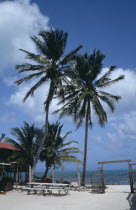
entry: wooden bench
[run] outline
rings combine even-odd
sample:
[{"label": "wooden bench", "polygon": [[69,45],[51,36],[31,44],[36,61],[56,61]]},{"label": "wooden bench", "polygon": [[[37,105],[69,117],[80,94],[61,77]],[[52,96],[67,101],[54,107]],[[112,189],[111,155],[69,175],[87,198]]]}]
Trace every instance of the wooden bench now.
[{"label": "wooden bench", "polygon": [[23,188],[22,190],[26,190],[28,195],[30,194],[30,192],[34,191],[35,194],[39,191],[43,192],[43,195],[47,195],[45,193],[53,194],[52,193],[53,191],[57,191],[60,195],[63,195],[63,193],[68,194],[68,189],[56,188],[50,187],[52,188],[39,187],[41,188],[37,187],[32,188],[34,187],[25,187],[27,188]]}]

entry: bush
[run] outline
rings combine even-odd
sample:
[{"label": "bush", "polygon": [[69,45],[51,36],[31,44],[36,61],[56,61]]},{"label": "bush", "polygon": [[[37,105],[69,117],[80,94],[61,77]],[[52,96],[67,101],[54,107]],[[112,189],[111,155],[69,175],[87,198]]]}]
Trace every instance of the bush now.
[{"label": "bush", "polygon": [[5,176],[5,178],[4,176],[0,182],[0,191],[7,191],[12,189],[13,187],[14,179],[11,177],[9,177]]}]

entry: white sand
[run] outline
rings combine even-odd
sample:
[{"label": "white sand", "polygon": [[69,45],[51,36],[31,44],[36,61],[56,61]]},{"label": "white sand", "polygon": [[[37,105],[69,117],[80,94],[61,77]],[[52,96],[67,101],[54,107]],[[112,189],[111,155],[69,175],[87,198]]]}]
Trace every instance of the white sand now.
[{"label": "white sand", "polygon": [[[70,195],[63,196],[47,195],[48,196],[37,195],[31,194],[33,195],[26,195],[26,192],[15,191],[11,191],[9,192],[5,195],[0,195],[0,210],[136,210],[136,197],[130,194],[130,190],[129,186],[120,186],[116,185],[114,186],[112,185],[107,188],[105,194],[92,194],[91,191],[85,192],[70,191]],[[128,200],[128,196],[130,196],[131,195],[130,203]]]}]

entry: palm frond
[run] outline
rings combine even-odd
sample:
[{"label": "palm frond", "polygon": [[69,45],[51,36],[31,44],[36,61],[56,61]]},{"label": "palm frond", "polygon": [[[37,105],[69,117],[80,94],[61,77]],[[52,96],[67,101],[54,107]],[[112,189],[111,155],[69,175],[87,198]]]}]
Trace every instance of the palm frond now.
[{"label": "palm frond", "polygon": [[11,129],[11,134],[17,138],[20,142],[24,143],[25,141],[24,135],[23,134],[20,128],[16,127]]},{"label": "palm frond", "polygon": [[16,66],[16,70],[20,73],[28,71],[38,71],[45,70],[49,68],[49,66],[39,65],[33,65],[28,63],[24,63],[26,64],[18,65]]},{"label": "palm frond", "polygon": [[[31,165],[32,167],[34,159],[34,158],[39,147],[39,137],[44,134],[43,133],[42,129],[37,128],[33,125],[35,124],[30,125],[26,122],[24,122],[24,124],[22,127],[18,128],[13,128],[11,133],[15,138],[15,140],[11,138],[6,137],[6,142],[7,142],[11,144],[20,149],[20,151],[14,152],[10,157],[10,159],[13,159],[19,162],[23,162],[26,166]],[[38,137],[38,141],[37,139]]]},{"label": "palm frond", "polygon": [[79,46],[74,50],[72,51],[67,55],[66,55],[60,63],[62,65],[66,64],[72,59],[74,59],[74,55],[84,46],[81,45]]},{"label": "palm frond", "polygon": [[118,82],[121,80],[122,80],[126,77],[124,75],[120,75],[119,77],[113,80],[111,80],[107,82],[102,83],[97,85],[97,87],[103,87],[101,88],[105,87],[109,87],[109,86]]},{"label": "palm frond", "polygon": [[35,55],[35,54],[22,49],[18,49],[21,51],[26,53],[27,55],[26,59],[32,60],[40,64],[45,64],[43,65],[47,64],[45,65],[50,65],[50,63],[44,56],[40,55]]},{"label": "palm frond", "polygon": [[20,145],[19,143],[18,143],[13,139],[6,137],[5,140],[5,142],[9,143],[21,150],[23,150],[23,149]]},{"label": "palm frond", "polygon": [[61,154],[64,153],[62,154],[66,153],[64,154],[77,153],[81,153],[82,154],[80,150],[79,149],[75,147],[70,147],[72,148],[65,148],[59,151]]},{"label": "palm frond", "polygon": [[67,162],[71,162],[75,163],[82,164],[82,161],[78,160],[75,156],[61,156],[59,157],[63,160],[61,161]]},{"label": "palm frond", "polygon": [[23,100],[24,101],[31,95],[32,97],[36,89],[40,87],[41,85],[47,81],[48,81],[48,77],[46,76],[43,77],[30,89],[26,94]]},{"label": "palm frond", "polygon": [[2,133],[0,138],[0,142],[5,138],[6,134]]},{"label": "palm frond", "polygon": [[[72,131],[67,132],[63,137],[62,136],[63,142],[67,137],[68,135],[72,133]],[[71,141],[73,143],[77,141]]]},{"label": "palm frond", "polygon": [[44,41],[44,48],[45,54],[48,59],[53,59],[55,61],[59,60],[63,54],[64,54],[67,41],[67,39],[68,33],[64,33],[63,31],[57,29],[55,30],[51,29],[47,31],[41,31],[39,34],[42,38]]},{"label": "palm frond", "polygon": [[101,91],[97,91],[101,94],[99,95],[105,96],[112,99],[112,100],[117,101],[122,98],[120,97],[122,96],[119,96],[113,95],[109,93]]},{"label": "palm frond", "polygon": [[45,43],[37,37],[35,36],[31,37],[30,38],[32,39],[36,46],[38,50],[42,55],[46,56],[46,54]]},{"label": "palm frond", "polygon": [[30,74],[30,75],[16,81],[15,80],[15,84],[19,85],[25,81],[27,81],[33,78],[37,78],[41,76],[42,74],[46,74],[46,71],[42,71],[34,74]]},{"label": "palm frond", "polygon": [[107,104],[111,111],[112,112],[114,112],[115,108],[113,100],[112,100],[105,96],[99,96],[100,99]]},{"label": "palm frond", "polygon": [[98,87],[100,85],[111,80],[110,75],[111,77],[111,73],[115,70],[116,66],[111,66],[109,70],[110,71],[108,71],[98,80],[94,83],[94,86]]},{"label": "palm frond", "polygon": [[98,96],[94,97],[93,97],[92,101],[92,105],[96,114],[97,115],[99,120],[99,123],[102,127],[107,121],[107,115],[102,106],[98,98],[96,97]]},{"label": "palm frond", "polygon": [[[50,166],[52,165],[56,166],[56,165],[60,166],[62,164],[63,160],[70,162],[70,160],[72,163],[72,157],[74,162],[78,159],[75,156],[71,156],[71,154],[79,154],[81,153],[79,149],[76,147],[67,147],[73,143],[78,143],[75,141],[69,141],[65,143],[66,137],[72,132],[67,132],[62,138],[61,135],[61,131],[63,127],[63,125],[61,125],[58,121],[54,124],[49,124],[48,129],[48,133],[46,141],[43,149],[40,155],[40,160],[43,161],[41,162],[46,161],[46,165]],[[68,160],[67,158],[68,156]],[[69,159],[71,158],[71,160]]]}]

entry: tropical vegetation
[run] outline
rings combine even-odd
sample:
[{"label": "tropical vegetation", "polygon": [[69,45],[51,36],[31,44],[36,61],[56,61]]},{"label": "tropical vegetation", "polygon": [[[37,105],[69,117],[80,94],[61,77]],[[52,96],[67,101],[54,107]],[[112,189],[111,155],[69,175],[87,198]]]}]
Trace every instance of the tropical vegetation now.
[{"label": "tropical vegetation", "polygon": [[63,170],[64,166],[63,163],[71,163],[71,162],[80,164],[83,163],[74,156],[77,153],[81,153],[77,147],[71,146],[72,145],[76,143],[76,144],[79,142],[73,141],[67,141],[67,139],[66,139],[71,132],[67,132],[66,134],[62,136],[61,132],[62,132],[63,125],[61,125],[57,120],[57,122],[52,124],[48,126],[48,134],[46,138],[42,152],[40,154],[40,159],[43,163],[45,160],[46,169],[44,174],[42,178],[42,181],[46,180],[48,172],[51,167],[55,168],[59,168],[60,166]]},{"label": "tropical vegetation", "polygon": [[93,54],[89,55],[86,53],[83,55],[75,55],[75,63],[72,74],[71,84],[65,85],[63,86],[63,90],[65,87],[64,98],[57,104],[63,106],[59,109],[54,112],[56,113],[60,112],[60,117],[67,115],[72,116],[77,125],[77,127],[81,126],[84,121],[85,125],[85,131],[84,150],[83,171],[81,184],[84,185],[85,183],[86,167],[87,153],[88,131],[89,126],[92,127],[92,114],[96,114],[98,119],[98,123],[102,126],[107,122],[107,114],[105,110],[104,102],[110,109],[113,113],[115,109],[115,103],[122,97],[105,92],[105,88],[106,88],[118,82],[123,79],[124,79],[124,75],[121,75],[114,79],[111,78],[111,75],[115,68],[115,66],[111,66],[105,74],[101,75],[102,74],[103,60],[106,57],[99,51],[94,50]]},{"label": "tropical vegetation", "polygon": [[[44,146],[40,154],[40,156],[39,160],[43,162],[45,162],[45,166],[46,166],[45,172],[42,178],[42,181],[46,180],[49,169],[53,166],[55,168],[64,167],[63,162],[68,162],[66,163],[72,162],[80,164],[83,163],[74,156],[74,155],[78,153],[81,153],[77,147],[69,147],[73,144],[78,143],[75,141],[66,141],[67,136],[72,132],[67,132],[66,134],[62,136],[61,134],[63,126],[58,121],[54,124],[48,125],[48,133],[47,138],[44,144]],[[5,141],[13,145],[19,149],[19,151],[16,151],[9,156],[9,160],[12,161],[16,161],[26,172],[26,180],[28,180],[29,170],[29,166],[33,167],[34,161],[35,156],[40,144],[40,140],[43,136],[44,134],[43,129],[40,129],[34,126],[34,124],[30,125],[26,122],[23,123],[25,124],[21,127],[12,128],[11,134],[15,137],[13,138],[15,139],[6,137]]]},{"label": "tropical vegetation", "polygon": [[30,74],[19,80],[15,82],[18,86],[19,85],[25,81],[27,81],[33,79],[37,79],[39,78],[38,82],[36,81],[35,85],[31,87],[31,88],[26,94],[24,98],[24,102],[29,96],[33,96],[35,91],[40,87],[45,84],[49,84],[49,88],[47,97],[44,102],[44,107],[46,115],[45,120],[45,134],[41,142],[34,161],[33,172],[44,144],[45,139],[48,132],[48,125],[49,107],[55,95],[57,90],[59,89],[59,93],[63,98],[63,92],[64,92],[62,88],[58,88],[64,83],[68,83],[69,81],[66,76],[69,72],[71,68],[72,60],[73,62],[73,57],[82,47],[81,45],[71,52],[69,54],[65,55],[65,50],[67,42],[68,34],[69,33],[66,33],[61,30],[55,29],[56,30],[51,29],[49,30],[40,32],[38,37],[35,36],[31,37],[32,40],[36,46],[39,53],[40,54],[35,54],[22,49],[19,49],[25,53],[26,53],[27,57],[26,58],[35,63],[29,64],[31,63],[26,63],[21,65],[17,65],[16,69],[19,73],[23,73],[24,72],[28,73],[32,71],[33,73]]},{"label": "tropical vegetation", "polygon": [[5,140],[7,142],[13,145],[19,149],[19,151],[14,152],[9,158],[10,161],[15,161],[22,165],[26,170],[28,173],[29,169],[29,164],[32,168],[33,167],[34,161],[35,156],[37,151],[39,147],[39,138],[40,140],[43,136],[43,132],[42,129],[37,128],[34,124],[30,125],[26,122],[25,121],[23,126],[19,128],[19,127],[12,128],[11,133],[14,137],[14,138],[15,139],[6,137]]},{"label": "tropical vegetation", "polygon": [[[13,128],[12,133],[15,138],[16,139],[6,138],[6,141],[12,144],[21,150],[12,154],[10,158],[26,164],[26,166],[31,165],[32,167],[32,176],[33,176],[36,165],[39,159],[45,162],[46,168],[43,179],[47,177],[48,170],[52,167],[63,167],[63,162],[81,162],[73,154],[80,153],[77,147],[72,147],[72,143],[76,143],[75,141],[65,142],[66,137],[69,135],[69,132],[62,136],[61,133],[63,125],[58,122],[51,124],[49,122],[49,115],[51,103],[56,96],[59,100],[58,105],[62,107],[57,109],[54,113],[59,113],[61,117],[67,115],[72,117],[78,128],[83,124],[85,125],[84,149],[83,168],[82,179],[81,184],[85,185],[85,183],[88,137],[89,127],[92,127],[94,115],[96,115],[99,125],[104,126],[107,122],[107,112],[106,114],[107,106],[113,113],[115,109],[115,103],[121,99],[121,97],[107,92],[106,88],[124,79],[124,75],[121,75],[113,79],[111,76],[116,67],[112,65],[107,72],[103,73],[102,69],[105,56],[100,50],[96,50],[90,55],[86,53],[82,55],[77,53],[83,47],[81,45],[65,56],[68,34],[61,30],[55,29],[51,29],[46,31],[42,31],[36,36],[31,37],[37,49],[37,54],[21,49],[19,49],[27,55],[26,59],[29,59],[31,62],[16,66],[17,73],[23,73],[26,75],[21,79],[14,82],[18,85],[33,79],[35,83],[25,95],[23,101],[25,101],[28,97],[33,96],[37,89],[44,85],[45,89],[49,88],[44,103],[45,118],[44,131],[36,127],[25,122],[23,127],[19,128]],[[5,137],[3,133],[0,140],[1,141]]]}]

